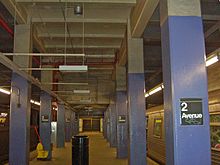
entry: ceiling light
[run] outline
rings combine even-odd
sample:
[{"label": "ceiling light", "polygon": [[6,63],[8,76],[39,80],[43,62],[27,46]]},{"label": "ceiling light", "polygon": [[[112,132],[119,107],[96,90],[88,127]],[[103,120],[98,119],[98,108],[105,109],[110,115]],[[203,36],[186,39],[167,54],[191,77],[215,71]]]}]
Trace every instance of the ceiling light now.
[{"label": "ceiling light", "polygon": [[80,5],[75,5],[74,8],[74,14],[78,16],[81,16],[83,13],[83,7]]},{"label": "ceiling light", "polygon": [[162,90],[163,88],[164,90],[164,86],[162,82],[161,84],[158,85],[152,89],[145,93],[145,98],[149,97],[149,96],[154,94]]},{"label": "ceiling light", "polygon": [[149,95],[150,96],[147,92],[145,95],[146,99]]},{"label": "ceiling light", "polygon": [[10,95],[12,93],[10,91],[2,88],[0,88],[0,92],[5,94]]},{"label": "ceiling light", "polygon": [[207,59],[206,64],[207,67],[219,61],[219,59],[217,55],[216,55],[212,57]]},{"label": "ceiling light", "polygon": [[39,102],[31,99],[30,102],[30,103],[40,106],[42,104]]},{"label": "ceiling light", "polygon": [[154,94],[160,91],[161,89],[162,91],[162,87],[160,86],[150,91],[149,94],[150,95]]},{"label": "ceiling light", "polygon": [[88,70],[88,66],[84,65],[60,65],[59,68],[60,71],[63,72],[87,72]]},{"label": "ceiling light", "polygon": [[90,92],[90,90],[73,90],[74,93],[83,94],[89,94]]}]

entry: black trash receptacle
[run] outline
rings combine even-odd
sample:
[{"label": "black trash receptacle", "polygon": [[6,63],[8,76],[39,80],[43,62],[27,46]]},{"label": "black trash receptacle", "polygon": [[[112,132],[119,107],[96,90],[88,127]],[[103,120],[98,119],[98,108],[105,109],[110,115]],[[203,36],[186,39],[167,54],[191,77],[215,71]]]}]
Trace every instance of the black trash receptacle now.
[{"label": "black trash receptacle", "polygon": [[72,139],[72,165],[89,165],[89,140],[88,136],[74,136]]}]

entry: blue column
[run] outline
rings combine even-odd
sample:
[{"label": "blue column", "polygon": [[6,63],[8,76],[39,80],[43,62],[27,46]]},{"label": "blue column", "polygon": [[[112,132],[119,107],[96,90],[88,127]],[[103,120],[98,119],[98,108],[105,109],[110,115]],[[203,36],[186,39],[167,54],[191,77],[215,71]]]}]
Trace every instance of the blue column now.
[{"label": "blue column", "polygon": [[29,163],[29,152],[30,130],[30,84],[23,78],[15,73],[13,73],[12,76],[11,82],[12,86],[12,90],[10,104],[10,127],[9,132],[10,136],[9,141],[9,163],[13,165],[28,165]]},{"label": "blue column", "polygon": [[116,100],[117,118],[117,158],[126,158],[128,155],[128,126],[127,109],[127,102],[126,104],[127,98],[127,92],[123,91],[121,91],[116,93]]},{"label": "blue column", "polygon": [[75,112],[72,112],[72,116],[71,120],[72,118],[71,123],[72,127],[71,125],[72,129],[71,127],[72,131],[72,136],[75,136],[76,135],[75,130],[75,126],[76,128],[75,123]]},{"label": "blue column", "polygon": [[[163,64],[164,97],[164,101],[166,137],[166,164],[183,165],[211,165],[210,154],[210,146],[209,119],[208,104],[207,83],[207,79],[205,61],[205,54],[204,35],[199,0],[195,0],[182,3],[183,1],[170,2],[164,1],[161,5],[161,25]],[[202,109],[204,118],[202,125],[181,125],[181,117],[180,100],[184,98],[195,99],[202,99]]]},{"label": "blue column", "polygon": [[40,108],[40,132],[39,130],[43,146],[44,146],[44,150],[49,151],[49,154],[47,159],[50,160],[52,158],[51,145],[51,96],[48,94],[42,91],[40,98],[41,105]]},{"label": "blue column", "polygon": [[127,86],[128,92],[128,105],[129,127],[129,165],[145,165],[146,163],[146,129],[145,108],[145,99],[144,95],[145,83],[144,71],[143,60],[143,40],[141,39],[133,39],[129,38],[128,41],[128,88]]},{"label": "blue column", "polygon": [[117,128],[116,123],[116,110],[115,103],[111,103],[110,106],[109,110],[110,116],[109,114],[110,118],[110,147],[116,147],[117,143],[117,137],[116,126]]},{"label": "blue column", "polygon": [[106,134],[107,131],[107,127],[106,129],[107,122],[105,121],[107,121],[106,117],[107,119],[106,114],[106,110],[104,113],[103,127],[103,135],[106,140],[107,137],[107,132]]},{"label": "blue column", "polygon": [[72,118],[71,113],[72,115],[72,111],[70,110],[66,110],[65,113],[65,140],[66,142],[70,142],[71,140],[72,134],[71,123],[72,119],[70,118]]},{"label": "blue column", "polygon": [[78,135],[79,133],[79,115],[75,113],[75,134]]},{"label": "blue column", "polygon": [[107,140],[110,144],[111,135],[110,126],[110,117],[109,108],[108,106],[107,115]]},{"label": "blue column", "polygon": [[65,108],[64,104],[58,104],[57,119],[57,148],[61,148],[65,147]]}]

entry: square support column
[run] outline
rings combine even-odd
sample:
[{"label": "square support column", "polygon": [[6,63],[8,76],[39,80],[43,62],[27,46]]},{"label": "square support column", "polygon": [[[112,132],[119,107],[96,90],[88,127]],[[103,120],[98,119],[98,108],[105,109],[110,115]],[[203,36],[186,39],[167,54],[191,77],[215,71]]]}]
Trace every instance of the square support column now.
[{"label": "square support column", "polygon": [[72,111],[70,110],[66,110],[65,113],[65,141],[67,142],[71,142],[72,132],[71,126],[72,116],[71,117]]},{"label": "square support column", "polygon": [[110,147],[116,147],[117,145],[117,135],[116,126],[117,128],[116,123],[116,114],[117,116],[116,111],[116,107],[114,102],[112,101],[109,106],[109,112],[110,116],[109,114],[110,122]]},{"label": "square support column", "polygon": [[[11,95],[10,104],[10,120],[9,135],[10,133],[9,140],[9,164],[16,165],[29,165],[29,156],[30,134],[30,111],[31,107],[30,102],[31,90],[31,86],[26,79],[15,73],[12,73],[11,86],[12,91]],[[14,52],[19,53],[29,53],[32,47],[31,42],[31,27],[28,23],[24,25],[15,25],[14,46]],[[13,60],[18,66],[23,67],[31,67],[31,58],[22,56],[13,56]]]},{"label": "square support column", "polygon": [[145,165],[146,163],[146,128],[145,107],[145,99],[144,95],[145,83],[143,57],[143,40],[141,39],[133,39],[129,38],[128,41],[128,88],[128,105],[129,127],[129,165]]},{"label": "square support column", "polygon": [[106,120],[107,124],[107,141],[110,142],[111,133],[110,132],[110,121],[109,112],[109,108],[108,106],[107,113],[107,122]]},{"label": "square support column", "polygon": [[72,112],[71,122],[72,136],[73,136],[77,135],[75,133],[75,126],[76,128],[75,123],[75,112]]},{"label": "square support column", "polygon": [[127,92],[126,79],[127,81],[126,74],[126,68],[118,65],[116,65],[116,104],[117,118],[116,116],[117,124],[117,158],[127,158],[128,154],[128,122],[127,103]]},{"label": "square support column", "polygon": [[62,104],[58,104],[57,119],[57,148],[64,148],[65,146],[65,106]]},{"label": "square support column", "polygon": [[117,158],[127,158],[128,154],[128,121],[127,116],[128,118],[127,111],[127,92],[125,91],[119,91],[116,93],[116,97],[117,103],[116,102],[117,114]]},{"label": "square support column", "polygon": [[[205,52],[204,35],[200,7],[200,0],[187,1],[165,0],[161,2],[160,10],[161,18],[162,49],[163,67],[164,95],[164,102],[166,142],[166,165],[210,165],[211,161],[210,144],[208,100],[207,85],[207,77],[205,59]],[[201,119],[191,118],[188,123],[183,122],[184,118],[183,114],[185,113],[189,114],[194,113],[195,108],[200,114]],[[187,105],[195,105],[195,101],[199,106],[196,108]]]},{"label": "square support column", "polygon": [[22,164],[27,165],[29,164],[29,159],[30,131],[30,93],[31,89],[30,88],[30,84],[23,78],[15,73],[13,73],[11,83],[12,81],[12,89],[10,105],[10,127],[9,132],[10,136],[9,141],[9,163],[14,165],[18,165]]},{"label": "square support column", "polygon": [[40,107],[40,121],[39,125],[40,129],[40,136],[42,141],[43,147],[44,145],[44,150],[49,151],[49,156],[48,154],[47,160],[51,160],[52,156],[51,147],[51,96],[45,92],[43,90],[40,97],[41,106]]}]

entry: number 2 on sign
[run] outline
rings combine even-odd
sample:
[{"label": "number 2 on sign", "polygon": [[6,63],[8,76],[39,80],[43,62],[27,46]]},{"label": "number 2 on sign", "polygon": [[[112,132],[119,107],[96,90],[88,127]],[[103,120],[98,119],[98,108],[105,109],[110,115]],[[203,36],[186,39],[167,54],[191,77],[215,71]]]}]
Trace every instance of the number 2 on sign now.
[{"label": "number 2 on sign", "polygon": [[182,102],[181,105],[181,111],[183,112],[187,112],[188,111],[187,106],[188,106],[186,102]]}]

